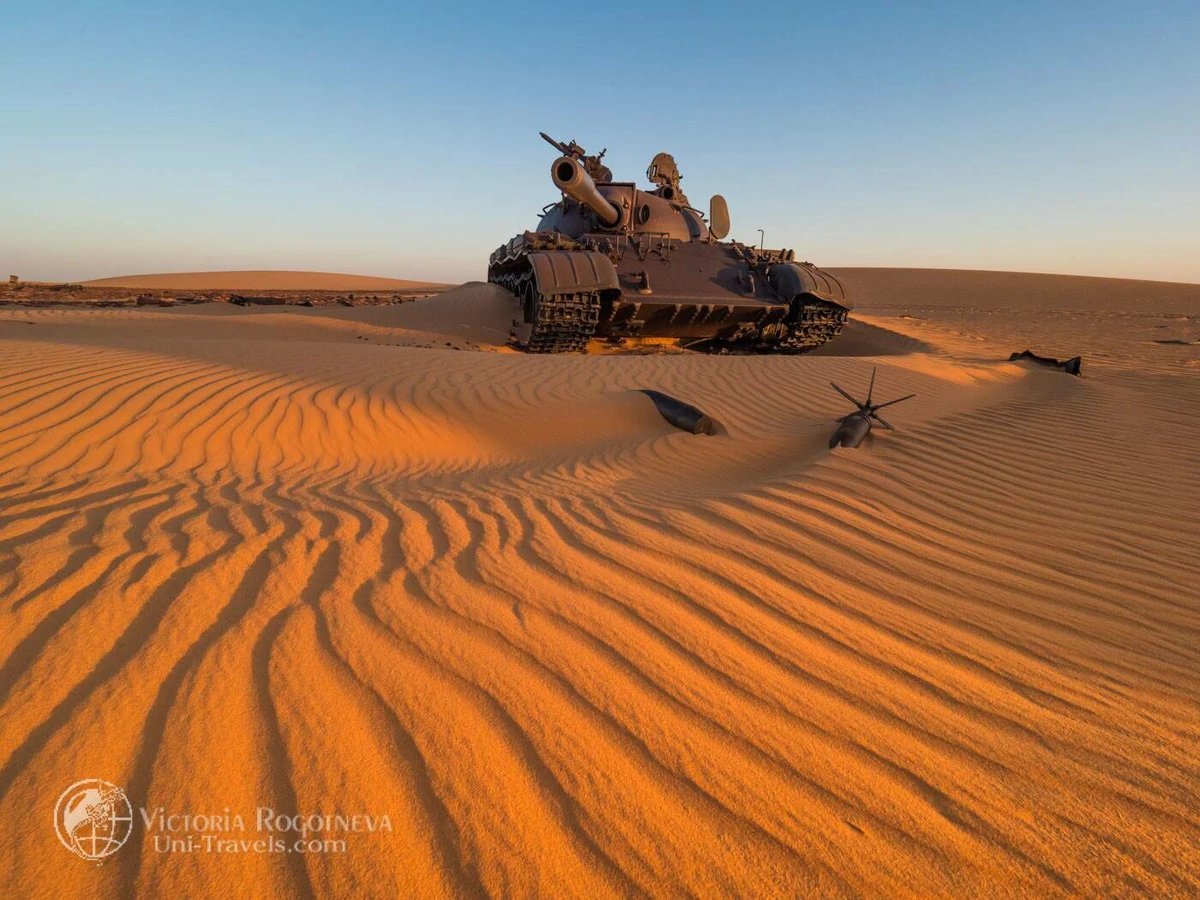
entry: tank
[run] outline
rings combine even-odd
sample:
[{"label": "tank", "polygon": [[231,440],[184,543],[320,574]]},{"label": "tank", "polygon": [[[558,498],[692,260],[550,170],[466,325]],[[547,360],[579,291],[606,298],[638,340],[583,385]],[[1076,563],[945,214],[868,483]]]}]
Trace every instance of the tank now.
[{"label": "tank", "polygon": [[726,239],[730,229],[728,206],[721,195],[712,196],[707,215],[692,206],[681,188],[682,177],[671,154],[657,153],[646,172],[652,189],[639,188],[635,182],[617,182],[603,160],[606,150],[592,156],[573,141],[564,145],[544,133],[540,135],[560,153],[550,167],[550,176],[562,199],[544,207],[537,229],[518,235],[490,255],[487,280],[509,290],[515,298],[513,342],[531,353],[581,352],[592,338],[622,339],[644,337],[678,338],[683,346],[702,351],[802,353],[820,346],[840,334],[851,307],[840,280],[807,262],[797,262],[791,249],[766,249]]}]

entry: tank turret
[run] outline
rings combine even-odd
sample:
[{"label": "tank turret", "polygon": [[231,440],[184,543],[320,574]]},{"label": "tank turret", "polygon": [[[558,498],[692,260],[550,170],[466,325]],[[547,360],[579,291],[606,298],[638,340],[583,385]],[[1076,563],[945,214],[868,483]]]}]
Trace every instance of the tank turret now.
[{"label": "tank turret", "polygon": [[563,196],[545,207],[536,231],[526,231],[494,252],[489,262],[489,280],[510,290],[520,302],[512,333],[518,346],[537,353],[581,350],[592,337],[621,338],[647,336],[677,337],[688,348],[732,352],[804,352],[838,335],[850,308],[839,280],[807,263],[796,262],[792,250],[770,250],[724,239],[730,230],[728,207],[722,195],[713,195],[707,215],[691,206],[680,186],[682,176],[671,154],[657,153],[646,173],[654,187],[642,190],[635,182],[617,182],[602,161],[607,151],[592,156],[574,141],[563,143],[541,134],[561,155],[551,166],[551,179]]}]

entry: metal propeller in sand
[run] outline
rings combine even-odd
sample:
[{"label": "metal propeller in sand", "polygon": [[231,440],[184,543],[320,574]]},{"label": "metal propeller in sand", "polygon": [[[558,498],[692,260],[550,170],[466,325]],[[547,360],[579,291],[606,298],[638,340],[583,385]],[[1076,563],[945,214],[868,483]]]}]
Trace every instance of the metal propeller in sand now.
[{"label": "metal propeller in sand", "polygon": [[894,427],[878,415],[878,410],[917,396],[913,394],[878,404],[872,403],[873,390],[877,368],[873,368],[866,401],[859,401],[835,383],[830,382],[832,387],[859,409],[837,420],[841,424],[830,439],[829,447],[841,446],[851,448],[857,448],[870,432],[873,424],[877,423],[888,430],[895,431]]}]

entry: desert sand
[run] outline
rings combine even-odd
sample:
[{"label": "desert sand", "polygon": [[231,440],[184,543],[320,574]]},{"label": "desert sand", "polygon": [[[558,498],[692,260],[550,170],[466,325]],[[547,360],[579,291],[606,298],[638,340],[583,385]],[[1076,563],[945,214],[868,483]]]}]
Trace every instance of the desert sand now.
[{"label": "desert sand", "polygon": [[[812,355],[788,358],[628,352],[535,358],[504,347],[511,307],[503,291],[477,283],[398,307],[275,310],[207,304],[169,309],[0,309],[0,848],[0,882],[9,896],[627,896],[1028,896],[1107,895],[1194,896],[1200,889],[1200,351],[1200,334],[1200,286],[930,270],[843,270],[861,304],[846,335]],[[351,834],[343,853],[162,853],[142,826],[102,867],[71,856],[51,829],[53,802],[68,784],[91,776],[123,786],[134,806],[178,812],[387,813],[392,832]],[[861,450],[827,450],[834,418],[849,411],[828,382],[859,392],[878,366],[877,398],[916,393]],[[717,436],[674,431],[635,388],[658,388],[699,406],[722,423]],[[1083,378],[1005,360],[1024,349],[1084,359]]]},{"label": "desert sand", "polygon": [[268,270],[248,270],[244,271],[189,272],[120,276],[82,282],[85,286],[139,289],[161,289],[190,291],[223,290],[343,291],[351,290],[370,291],[422,291],[447,287],[437,283],[339,273]]}]

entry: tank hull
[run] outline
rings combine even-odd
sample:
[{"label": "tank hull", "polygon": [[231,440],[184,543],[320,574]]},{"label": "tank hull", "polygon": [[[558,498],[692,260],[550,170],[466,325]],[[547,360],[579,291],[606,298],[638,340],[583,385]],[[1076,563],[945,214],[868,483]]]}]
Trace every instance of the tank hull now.
[{"label": "tank hull", "polygon": [[[699,349],[803,352],[830,340],[839,332],[851,307],[839,280],[809,264],[795,262],[790,251],[761,250],[734,242],[680,240],[668,235],[589,233],[573,240],[554,230],[519,235],[491,255],[488,280],[514,291],[520,302],[515,320],[516,343],[541,352],[581,349],[589,338],[669,337],[697,343]],[[540,325],[571,331],[569,339],[542,347],[536,336]],[[561,305],[564,316],[556,321],[553,310]]]}]

